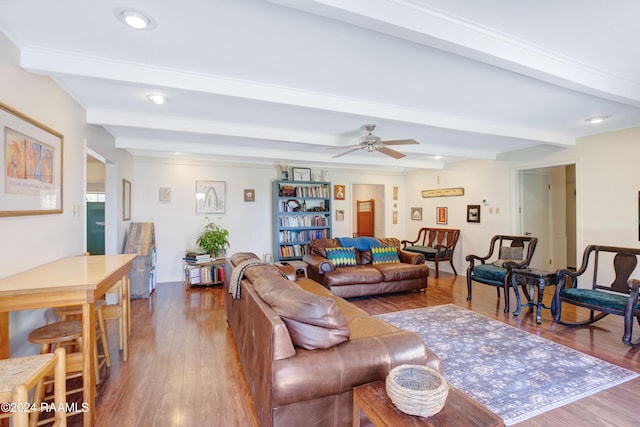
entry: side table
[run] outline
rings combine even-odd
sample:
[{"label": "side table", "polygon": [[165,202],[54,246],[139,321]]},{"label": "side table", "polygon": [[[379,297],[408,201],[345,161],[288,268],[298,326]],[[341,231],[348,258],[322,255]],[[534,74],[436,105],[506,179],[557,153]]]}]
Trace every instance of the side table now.
[{"label": "side table", "polygon": [[440,412],[430,417],[420,417],[407,414],[399,410],[387,395],[384,380],[374,382],[355,387],[353,393],[353,427],[359,427],[361,412],[365,414],[374,425],[378,427],[387,426],[391,427],[404,426],[466,426],[473,426],[494,427],[503,426],[504,422],[501,418],[454,387],[449,384],[449,391],[445,405]]},{"label": "side table", "polygon": [[[537,323],[541,325],[541,308],[551,309],[552,314],[556,313],[553,303],[549,308],[543,304],[544,290],[546,286],[555,286],[557,283],[556,273],[538,269],[513,269],[511,279],[517,303],[517,308],[513,316],[519,315],[522,305],[530,307],[530,313],[535,305],[537,307],[536,318]],[[527,295],[526,285],[529,285],[528,302],[525,304],[521,304],[518,286],[520,284]],[[538,296],[537,303],[533,303],[534,291],[535,286],[538,290]]]}]

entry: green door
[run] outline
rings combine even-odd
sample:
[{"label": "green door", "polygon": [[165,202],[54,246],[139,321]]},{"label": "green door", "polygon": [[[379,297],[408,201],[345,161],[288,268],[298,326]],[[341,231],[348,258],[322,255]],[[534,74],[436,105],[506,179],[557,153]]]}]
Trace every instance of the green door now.
[{"label": "green door", "polygon": [[105,255],[105,202],[87,202],[87,251],[92,255]]}]

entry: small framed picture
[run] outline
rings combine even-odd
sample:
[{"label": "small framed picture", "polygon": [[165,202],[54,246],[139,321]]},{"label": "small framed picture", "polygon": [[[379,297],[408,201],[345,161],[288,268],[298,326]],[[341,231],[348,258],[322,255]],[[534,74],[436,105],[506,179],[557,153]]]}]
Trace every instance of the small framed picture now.
[{"label": "small framed picture", "polygon": [[394,209],[393,214],[393,224],[398,224],[398,211],[395,211]]},{"label": "small framed picture", "polygon": [[159,201],[162,202],[170,202],[171,200],[171,188],[167,187],[160,187],[159,190]]},{"label": "small framed picture", "polygon": [[411,220],[422,220],[422,208],[418,207],[412,207],[411,210]]},{"label": "small framed picture", "polygon": [[343,185],[334,185],[334,200],[345,200],[346,195],[345,194],[345,186]]},{"label": "small framed picture", "polygon": [[123,221],[129,221],[131,218],[131,182],[123,178],[123,191],[122,195],[123,201],[122,207],[123,205]]},{"label": "small framed picture", "polygon": [[292,169],[293,181],[311,181],[311,169],[309,168],[305,168],[293,167]]},{"label": "small framed picture", "polygon": [[336,221],[344,221],[344,210],[336,210]]},{"label": "small framed picture", "polygon": [[446,225],[448,221],[448,208],[446,207],[436,207],[436,223]]},{"label": "small framed picture", "polygon": [[467,205],[467,222],[472,223],[480,223],[481,206],[479,205]]},{"label": "small framed picture", "polygon": [[255,200],[255,190],[253,189],[244,189],[244,201],[247,202],[254,202]]}]

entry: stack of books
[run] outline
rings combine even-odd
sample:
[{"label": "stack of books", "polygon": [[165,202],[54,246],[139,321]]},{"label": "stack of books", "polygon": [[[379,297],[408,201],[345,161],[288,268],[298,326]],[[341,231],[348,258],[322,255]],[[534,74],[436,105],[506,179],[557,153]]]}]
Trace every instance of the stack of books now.
[{"label": "stack of books", "polygon": [[202,251],[198,251],[192,250],[186,252],[185,257],[183,258],[186,262],[195,264],[199,264],[208,262],[212,261],[211,255]]}]

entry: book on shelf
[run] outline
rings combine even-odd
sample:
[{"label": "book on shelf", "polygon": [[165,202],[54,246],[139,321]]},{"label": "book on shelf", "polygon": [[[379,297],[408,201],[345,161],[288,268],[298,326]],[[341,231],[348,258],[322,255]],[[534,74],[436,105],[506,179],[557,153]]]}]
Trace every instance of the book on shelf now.
[{"label": "book on shelf", "polygon": [[212,259],[210,254],[205,251],[201,249],[194,249],[192,250],[187,250],[183,259],[187,262],[192,263],[199,263],[210,262]]}]

